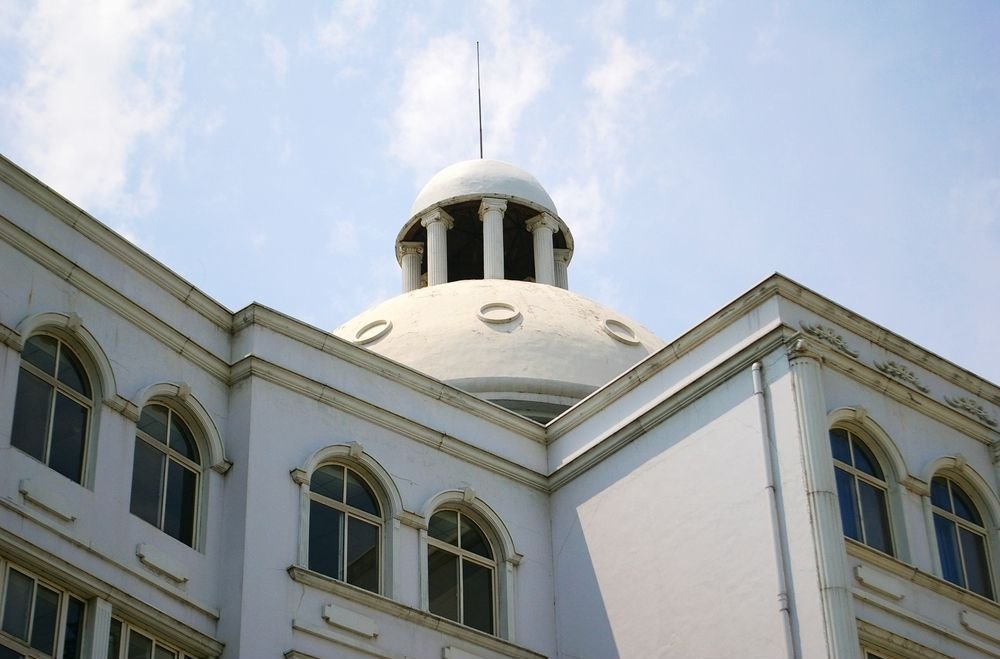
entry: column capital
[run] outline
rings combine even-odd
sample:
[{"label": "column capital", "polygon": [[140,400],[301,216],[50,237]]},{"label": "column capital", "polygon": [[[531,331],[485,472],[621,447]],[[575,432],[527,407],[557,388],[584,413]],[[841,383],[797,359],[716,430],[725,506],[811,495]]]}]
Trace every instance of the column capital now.
[{"label": "column capital", "polygon": [[570,262],[572,255],[572,250],[565,248],[555,248],[553,251],[553,257],[555,262],[567,264]]},{"label": "column capital", "polygon": [[442,209],[438,208],[430,211],[421,217],[420,223],[423,227],[427,227],[432,224],[440,222],[444,225],[446,229],[451,229],[454,225],[454,221],[452,217]]},{"label": "column capital", "polygon": [[560,227],[558,221],[548,213],[542,213],[528,220],[525,224],[526,230],[533,233],[540,228],[548,228],[553,234],[558,232]]},{"label": "column capital", "polygon": [[424,244],[421,242],[400,242],[397,246],[397,253],[400,258],[404,256],[413,254],[422,255],[424,252]]},{"label": "column capital", "polygon": [[480,205],[479,212],[480,220],[483,220],[485,214],[490,211],[498,211],[501,213],[505,212],[508,203],[506,199],[490,198],[483,198]]},{"label": "column capital", "polygon": [[793,362],[802,359],[808,359],[813,360],[819,363],[823,362],[823,351],[813,342],[801,336],[796,336],[786,343],[786,350],[789,360]]}]

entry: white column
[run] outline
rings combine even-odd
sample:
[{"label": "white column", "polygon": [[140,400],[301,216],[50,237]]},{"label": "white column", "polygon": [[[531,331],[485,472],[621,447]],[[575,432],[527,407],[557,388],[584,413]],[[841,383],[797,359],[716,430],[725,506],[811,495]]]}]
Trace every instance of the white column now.
[{"label": "white column", "polygon": [[84,635],[85,640],[82,655],[86,659],[106,659],[108,651],[108,640],[110,632],[112,613],[112,604],[106,600],[99,598],[93,598],[87,602],[87,608],[85,624],[86,628]]},{"label": "white column", "polygon": [[559,224],[549,213],[543,213],[527,221],[526,228],[533,235],[535,282],[544,284],[556,285],[553,245],[553,236],[559,229]]},{"label": "white column", "polygon": [[568,290],[568,266],[572,253],[570,249],[553,249],[554,262],[555,284],[557,287]]},{"label": "white column", "polygon": [[802,443],[806,488],[817,560],[820,594],[827,644],[827,656],[838,659],[859,657],[860,650],[841,520],[839,512],[827,421],[826,404],[822,384],[819,356],[810,350],[806,341],[800,338],[789,349],[789,359],[800,437]]},{"label": "white column", "polygon": [[479,212],[480,218],[483,223],[484,279],[504,279],[504,272],[503,217],[508,202],[504,199],[483,198]]},{"label": "white column", "polygon": [[424,250],[423,244],[418,242],[401,242],[398,247],[400,257],[402,272],[402,292],[405,293],[415,290],[421,287],[421,271],[422,257]]},{"label": "white column", "polygon": [[435,209],[424,215],[420,222],[427,230],[428,285],[432,286],[447,283],[447,231],[455,225],[453,219],[441,209]]}]

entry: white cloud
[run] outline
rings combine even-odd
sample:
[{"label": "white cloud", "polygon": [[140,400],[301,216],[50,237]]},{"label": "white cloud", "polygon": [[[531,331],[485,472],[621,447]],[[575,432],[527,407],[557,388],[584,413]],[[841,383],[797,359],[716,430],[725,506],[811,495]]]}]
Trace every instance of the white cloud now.
[{"label": "white cloud", "polygon": [[374,21],[376,15],[377,5],[376,0],[342,0],[335,4],[329,17],[318,25],[314,37],[315,41],[321,48],[337,55],[362,38],[365,31]]},{"label": "white cloud", "polygon": [[166,138],[180,100],[180,85],[183,69],[178,27],[187,14],[185,0],[164,0],[136,3],[108,0],[90,3],[49,0],[36,4],[17,26],[18,44],[27,65],[18,84],[3,90],[0,105],[7,119],[12,153],[37,175],[81,205],[124,214],[142,213],[157,202],[152,164],[158,139]]},{"label": "white cloud", "polygon": [[270,34],[264,34],[262,37],[262,44],[265,55],[278,81],[284,81],[287,75],[289,68],[289,52],[282,40]]}]

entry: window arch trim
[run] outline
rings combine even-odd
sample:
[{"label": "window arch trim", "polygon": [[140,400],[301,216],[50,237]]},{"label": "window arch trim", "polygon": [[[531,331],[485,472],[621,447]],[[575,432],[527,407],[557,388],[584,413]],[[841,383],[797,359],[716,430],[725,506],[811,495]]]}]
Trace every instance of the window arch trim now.
[{"label": "window arch trim", "polygon": [[207,467],[221,474],[226,473],[233,464],[225,455],[225,451],[221,436],[211,416],[201,403],[191,392],[191,387],[184,383],[161,382],[149,386],[137,392],[133,398],[135,405],[133,421],[137,422],[142,410],[146,405],[159,402],[175,409],[194,426],[194,430],[198,436],[199,447],[203,449],[202,472]]},{"label": "window arch trim", "polygon": [[929,490],[932,479],[940,475],[955,481],[973,498],[974,503],[981,507],[981,512],[984,516],[984,527],[993,534],[1000,525],[1000,500],[987,481],[960,456],[946,456],[930,461],[924,468],[921,475]]},{"label": "window arch trim", "polygon": [[59,312],[43,312],[25,317],[15,328],[18,334],[16,349],[21,353],[28,338],[38,333],[50,333],[59,338],[65,338],[70,346],[75,349],[87,369],[95,371],[91,373],[95,410],[103,402],[118,395],[114,372],[109,359],[94,336],[83,325],[82,317],[75,313],[67,314]]},{"label": "window arch trim", "polygon": [[[834,410],[827,415],[827,428],[841,427],[851,431],[860,436],[865,442],[866,447],[873,451],[885,471],[891,472],[885,474],[885,482],[892,487],[893,482],[905,483],[909,475],[909,470],[903,457],[897,446],[879,424],[872,419],[863,408],[843,407]],[[888,464],[888,470],[884,469]]]}]

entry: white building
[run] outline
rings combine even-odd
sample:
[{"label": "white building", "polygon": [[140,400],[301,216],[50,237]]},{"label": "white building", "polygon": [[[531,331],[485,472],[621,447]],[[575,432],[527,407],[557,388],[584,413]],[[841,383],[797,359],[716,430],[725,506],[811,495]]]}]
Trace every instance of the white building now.
[{"label": "white building", "polygon": [[232,313],[4,158],[0,170],[0,659],[11,657],[318,657],[586,657],[1000,657],[999,388],[777,274],[769,278],[668,344],[630,320],[568,291],[567,268],[574,248],[571,230],[537,180],[514,166],[486,160],[459,163],[438,174],[419,194],[396,242],[405,292],[328,333],[256,304]]}]

